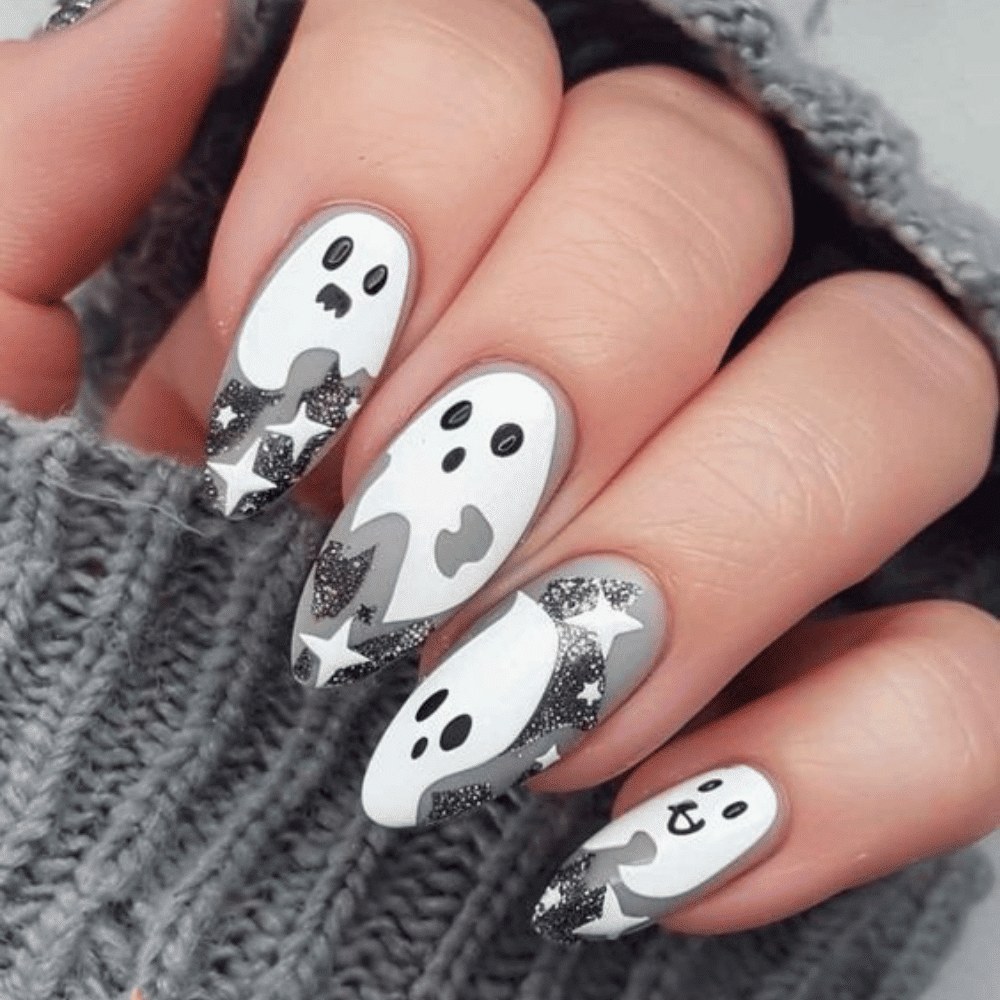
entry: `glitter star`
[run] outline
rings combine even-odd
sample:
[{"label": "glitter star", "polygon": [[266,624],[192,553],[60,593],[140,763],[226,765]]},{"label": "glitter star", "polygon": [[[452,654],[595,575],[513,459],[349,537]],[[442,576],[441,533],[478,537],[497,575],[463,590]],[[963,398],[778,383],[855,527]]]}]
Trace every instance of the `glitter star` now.
[{"label": "glitter star", "polygon": [[631,930],[650,923],[649,917],[634,917],[626,915],[622,912],[618,898],[611,886],[607,886],[603,902],[602,911],[598,917],[576,928],[574,932],[579,937],[606,939],[616,939]]},{"label": "glitter star", "polygon": [[224,430],[228,428],[231,423],[238,418],[238,413],[231,407],[227,405],[220,409],[216,417],[216,421]]},{"label": "glitter star", "polygon": [[584,685],[577,697],[591,705],[601,701],[603,696],[600,689],[600,681],[594,681]]},{"label": "glitter star", "polygon": [[544,910],[550,910],[560,905],[563,901],[563,895],[558,885],[549,885],[546,889],[539,901],[539,907]]},{"label": "glitter star", "polygon": [[293,463],[312,439],[318,436],[330,433],[330,428],[324,424],[316,422],[309,417],[306,403],[302,403],[292,421],[284,424],[269,425],[265,428],[269,433],[287,436],[293,440],[292,454]]},{"label": "glitter star", "polygon": [[581,627],[594,634],[599,640],[603,656],[606,658],[615,639],[620,635],[643,629],[643,624],[622,611],[614,609],[602,591],[598,597],[597,603],[593,609],[579,614],[572,618],[565,619],[567,623]]},{"label": "glitter star", "polygon": [[354,617],[348,619],[334,635],[327,639],[304,632],[299,634],[302,643],[319,658],[320,664],[316,682],[317,687],[323,686],[339,671],[349,667],[369,662],[369,658],[349,648],[348,639]]},{"label": "glitter star", "polygon": [[539,770],[543,770],[551,766],[561,758],[557,747],[553,744],[541,757],[537,758],[535,763],[539,766]]},{"label": "glitter star", "polygon": [[224,513],[228,516],[234,512],[241,501],[249,494],[275,488],[274,482],[258,475],[252,470],[257,457],[257,448],[250,448],[236,463],[208,462],[206,466],[221,479],[225,486],[225,500],[223,504]]}]

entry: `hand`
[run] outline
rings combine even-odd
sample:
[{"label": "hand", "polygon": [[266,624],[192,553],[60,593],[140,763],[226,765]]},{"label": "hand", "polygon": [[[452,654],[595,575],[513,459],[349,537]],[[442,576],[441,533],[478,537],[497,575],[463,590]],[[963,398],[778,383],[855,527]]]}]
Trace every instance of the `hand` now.
[{"label": "hand", "polygon": [[[392,826],[448,816],[549,763],[534,789],[568,792],[632,770],[615,803],[619,820],[558,873],[535,914],[540,930],[560,939],[620,934],[661,917],[674,929],[716,933],[774,920],[914,859],[974,839],[994,825],[1000,798],[1000,723],[992,696],[999,636],[991,617],[961,604],[925,603],[798,625],[824,600],[865,575],[976,486],[990,455],[998,392],[989,353],[930,291],[898,275],[859,273],[823,280],[787,304],[747,349],[718,370],[735,329],[782,269],[794,225],[783,154],[766,125],[739,102],[677,70],[645,67],[602,74],[562,95],[557,57],[546,24],[527,0],[310,0],[220,226],[205,283],[113,414],[109,432],[137,446],[198,462],[208,440],[208,497],[229,516],[253,515],[308,473],[299,494],[331,510],[349,498],[311,577],[295,629],[294,670],[305,683],[348,680],[379,668],[437,625],[425,666],[449,655],[404,708],[377,749],[363,795],[370,814]],[[101,100],[88,93],[56,142],[30,85],[2,123],[4,169],[29,133],[37,162],[91,163],[97,133],[108,159],[90,174],[25,169],[0,195],[0,283],[10,331],[35,331],[11,351],[34,351],[30,378],[8,366],[10,399],[41,413],[69,398],[74,374],[53,366],[76,332],[54,301],[101,258],[125,229],[104,230],[111,205],[136,211],[182,149],[215,70],[218,12],[192,0],[128,0],[71,33],[2,52],[16,80],[61,78],[45,67],[125,49],[141,35],[161,53],[146,90],[103,78]],[[63,390],[42,403],[36,388],[49,375]],[[394,296],[373,320],[360,309]],[[118,118],[88,130],[112,106]]]}]

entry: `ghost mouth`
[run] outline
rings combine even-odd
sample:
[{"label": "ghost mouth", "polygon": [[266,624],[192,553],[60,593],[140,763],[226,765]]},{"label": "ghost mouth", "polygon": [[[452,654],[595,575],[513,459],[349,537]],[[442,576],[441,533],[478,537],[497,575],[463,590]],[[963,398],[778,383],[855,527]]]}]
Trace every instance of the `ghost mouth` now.
[{"label": "ghost mouth", "polygon": [[323,287],[317,295],[316,300],[328,312],[332,311],[337,319],[342,318],[350,311],[352,304],[351,297],[335,283],[330,283]]}]

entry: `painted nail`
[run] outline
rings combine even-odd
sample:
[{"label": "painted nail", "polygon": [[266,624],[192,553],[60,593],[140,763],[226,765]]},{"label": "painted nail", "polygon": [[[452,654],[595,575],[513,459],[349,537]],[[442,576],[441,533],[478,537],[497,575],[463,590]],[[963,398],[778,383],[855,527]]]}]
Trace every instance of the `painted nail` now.
[{"label": "painted nail", "polygon": [[646,927],[761,860],[781,824],[781,803],[773,783],[759,771],[745,764],[705,772],[660,794],[622,815],[585,842],[557,871],[535,908],[531,924],[545,938],[566,944],[585,939],[613,939]]},{"label": "painted nail", "polygon": [[39,33],[60,31],[95,17],[113,6],[119,0],[63,0],[58,3],[47,17]]},{"label": "painted nail", "polygon": [[405,827],[449,819],[499,795],[519,781],[549,767],[626,699],[653,666],[665,643],[665,605],[657,584],[633,563],[616,556],[591,556],[570,561],[519,590],[473,627],[461,643],[411,695],[384,734],[370,762],[362,789],[362,802],[368,817],[388,827]]},{"label": "painted nail", "polygon": [[385,213],[367,206],[338,206],[321,212],[300,231],[263,283],[238,332],[209,415],[203,492],[209,504],[229,518],[252,516],[286,493],[329,449],[367,396],[409,311],[415,283],[415,253],[402,225]]},{"label": "painted nail", "polygon": [[351,682],[383,668],[421,645],[433,627],[484,585],[512,551],[565,472],[572,449],[574,423],[567,403],[553,384],[521,367],[502,363],[478,366],[437,395],[407,426],[380,457],[334,524],[306,583],[295,622],[292,649],[293,674],[303,685],[318,686]]}]

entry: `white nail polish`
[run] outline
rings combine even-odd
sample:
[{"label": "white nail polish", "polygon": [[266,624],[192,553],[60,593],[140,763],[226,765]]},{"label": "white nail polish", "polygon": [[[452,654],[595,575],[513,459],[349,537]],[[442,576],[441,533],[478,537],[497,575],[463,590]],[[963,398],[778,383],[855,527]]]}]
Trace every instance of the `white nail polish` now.
[{"label": "white nail polish", "polygon": [[504,792],[515,783],[552,765],[626,698],[653,665],[664,644],[666,608],[657,584],[634,563],[615,556],[589,556],[569,562],[531,582],[478,622],[404,704],[384,734],[369,764],[362,790],[362,805],[373,820],[389,827],[402,827],[448,819]]},{"label": "white nail polish", "polygon": [[353,680],[386,665],[421,644],[433,626],[483,586],[509,555],[564,473],[572,446],[572,416],[560,393],[544,379],[515,365],[491,364],[472,370],[438,396],[401,432],[379,459],[335,523],[305,587],[296,620],[292,654],[293,672],[301,682],[316,686]]},{"label": "white nail polish", "polygon": [[581,939],[612,939],[651,924],[759,859],[761,847],[771,842],[781,820],[781,802],[774,786],[763,773],[745,764],[709,771],[657,795],[619,817],[584,843],[556,873],[535,909],[532,925],[544,936],[566,944]]},{"label": "white nail polish", "polygon": [[380,371],[410,308],[415,280],[415,252],[403,226],[384,212],[368,206],[338,206],[322,212],[300,231],[267,277],[242,322],[211,408],[206,446],[205,495],[214,508],[228,517],[249,517],[280,497],[320,460],[361,405]]}]

